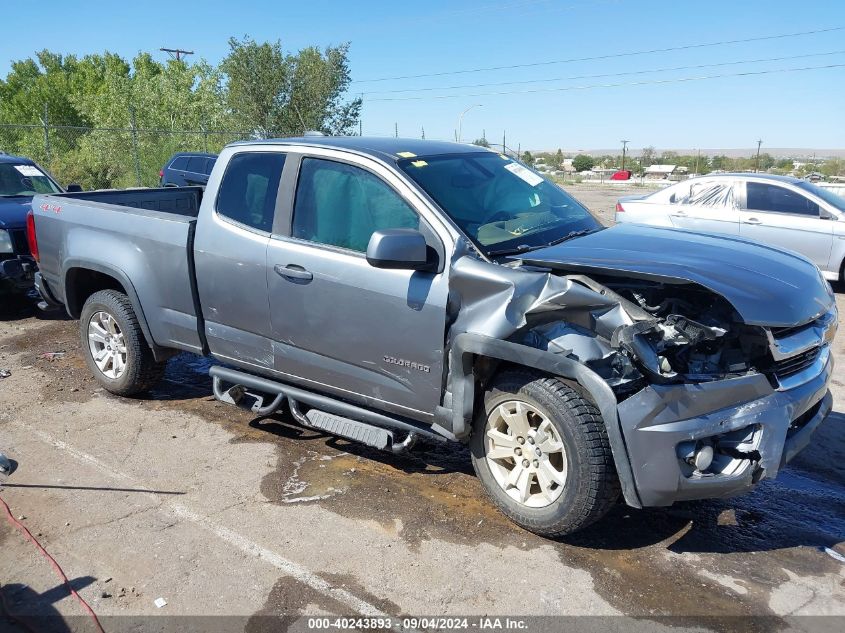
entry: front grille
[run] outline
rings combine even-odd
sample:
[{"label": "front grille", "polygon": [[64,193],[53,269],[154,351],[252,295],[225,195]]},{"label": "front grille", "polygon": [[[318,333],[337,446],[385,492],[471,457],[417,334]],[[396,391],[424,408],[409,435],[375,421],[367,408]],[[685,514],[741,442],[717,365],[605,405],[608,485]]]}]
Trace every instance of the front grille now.
[{"label": "front grille", "polygon": [[809,367],[816,359],[820,352],[821,347],[815,347],[802,353],[780,361],[776,362],[774,368],[775,373],[780,379],[797,373]]},{"label": "front grille", "polygon": [[29,255],[30,251],[25,230],[16,229],[14,230],[9,230],[9,233],[15,255]]}]

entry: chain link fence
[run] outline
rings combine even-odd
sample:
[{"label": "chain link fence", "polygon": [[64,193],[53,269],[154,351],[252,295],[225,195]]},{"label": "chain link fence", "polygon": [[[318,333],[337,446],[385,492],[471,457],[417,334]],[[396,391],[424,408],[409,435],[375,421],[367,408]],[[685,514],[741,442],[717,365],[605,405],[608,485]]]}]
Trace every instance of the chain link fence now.
[{"label": "chain link fence", "polygon": [[[0,151],[33,159],[52,174],[60,184],[79,183],[85,190],[98,189],[140,187],[158,187],[159,173],[170,157],[177,152],[205,152],[218,153],[228,143],[257,137],[254,132],[234,131],[150,129],[140,128],[104,128],[35,124],[0,124]],[[521,151],[500,143],[489,143],[490,148],[518,159]],[[269,131],[268,138],[285,136]]]},{"label": "chain link fence", "polygon": [[7,153],[31,158],[50,171],[61,184],[78,183],[86,189],[141,187],[158,187],[160,170],[174,153],[195,151],[218,153],[227,143],[255,137],[252,133],[235,131],[146,129],[140,128],[101,128],[49,125],[0,124],[0,150]]}]

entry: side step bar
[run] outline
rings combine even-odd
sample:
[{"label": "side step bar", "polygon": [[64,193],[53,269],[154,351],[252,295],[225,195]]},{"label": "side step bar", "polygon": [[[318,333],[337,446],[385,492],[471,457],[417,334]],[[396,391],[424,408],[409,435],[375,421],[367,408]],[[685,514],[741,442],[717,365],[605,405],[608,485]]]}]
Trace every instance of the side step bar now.
[{"label": "side step bar", "polygon": [[[289,402],[291,412],[297,421],[306,426],[315,428],[378,448],[390,446],[393,450],[400,451],[411,447],[417,434],[438,442],[446,442],[447,438],[433,432],[425,426],[391,417],[341,401],[262,377],[219,366],[213,366],[209,371],[213,381],[214,395],[220,401],[231,404],[237,404],[248,388],[274,397],[274,401],[265,406],[262,397],[251,394],[257,400],[251,410],[261,415],[267,415],[279,409],[285,399]],[[395,444],[392,431],[400,431],[410,434],[404,442]],[[301,413],[298,406],[300,402],[314,408],[306,414]],[[222,386],[224,382],[235,386],[227,389]]]}]

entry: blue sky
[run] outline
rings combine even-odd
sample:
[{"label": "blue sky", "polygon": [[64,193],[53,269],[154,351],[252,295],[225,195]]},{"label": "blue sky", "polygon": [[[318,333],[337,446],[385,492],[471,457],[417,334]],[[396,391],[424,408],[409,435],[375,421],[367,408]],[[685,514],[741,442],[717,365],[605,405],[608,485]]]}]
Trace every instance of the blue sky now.
[{"label": "blue sky", "polygon": [[[767,147],[845,148],[845,30],[795,37],[596,60],[378,82],[364,80],[573,59],[841,27],[845,27],[845,1],[821,0],[806,4],[780,0],[592,0],[429,0],[425,2],[216,0],[189,3],[146,0],[142,3],[39,0],[37,11],[21,2],[4,5],[0,46],[0,74],[7,74],[11,60],[25,57],[42,48],[80,55],[108,50],[130,58],[139,51],[154,51],[157,58],[164,59],[161,46],[188,48],[215,64],[227,54],[227,38],[247,34],[260,41],[280,39],[286,49],[351,41],[352,90],[364,94],[363,133],[392,136],[396,124],[401,136],[418,136],[424,126],[427,138],[452,138],[460,111],[476,104],[464,117],[462,135],[466,141],[483,135],[499,143],[505,130],[509,146],[536,149],[564,148],[569,150],[617,147],[624,137],[633,148],[752,148],[759,137]],[[580,89],[571,87],[640,82],[839,64],[839,68],[668,83]],[[731,63],[722,66],[630,75],[617,74],[665,68]],[[553,88],[570,89],[530,93],[469,96],[473,94]],[[544,82],[449,89],[443,87],[533,81]],[[420,100],[378,101],[385,98],[425,96]],[[398,93],[389,91],[435,87],[432,91]],[[733,62],[796,57],[800,58],[737,64]],[[587,79],[591,75],[618,75]]]}]

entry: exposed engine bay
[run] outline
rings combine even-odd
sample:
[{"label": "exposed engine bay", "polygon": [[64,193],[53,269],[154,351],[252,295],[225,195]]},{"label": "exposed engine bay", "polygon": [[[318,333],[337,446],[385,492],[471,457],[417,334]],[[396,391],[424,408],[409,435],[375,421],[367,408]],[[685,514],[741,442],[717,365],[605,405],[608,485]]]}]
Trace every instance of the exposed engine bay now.
[{"label": "exposed engine bay", "polygon": [[674,284],[609,277],[571,275],[566,277],[618,302],[627,319],[605,319],[593,313],[592,323],[576,318],[572,321],[540,324],[529,330],[524,341],[531,346],[576,357],[605,379],[621,399],[649,383],[660,384],[719,380],[767,371],[772,366],[764,328],[744,324],[732,306],[716,293],[695,284]]}]

